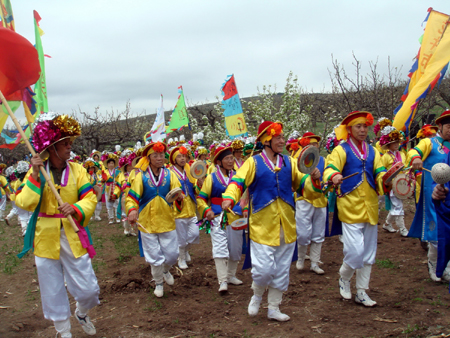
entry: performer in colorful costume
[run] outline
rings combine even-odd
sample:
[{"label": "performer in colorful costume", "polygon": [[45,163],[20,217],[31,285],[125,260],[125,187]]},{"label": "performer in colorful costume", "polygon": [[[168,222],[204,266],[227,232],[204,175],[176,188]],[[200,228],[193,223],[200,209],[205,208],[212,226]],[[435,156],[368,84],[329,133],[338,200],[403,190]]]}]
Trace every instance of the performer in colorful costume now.
[{"label": "performer in colorful costume", "polygon": [[[222,195],[225,191],[233,176],[234,158],[231,147],[227,146],[220,146],[216,148],[214,156],[214,163],[217,167],[215,172],[207,176],[199,194],[197,199],[198,211],[204,221],[206,218],[211,224],[211,230],[212,252],[215,263],[219,287],[219,292],[224,292],[228,290],[228,283],[240,286],[243,282],[236,277],[236,272],[238,264],[242,254],[243,234],[243,230],[233,230],[231,226],[227,226],[224,230],[222,223],[223,215],[221,207],[222,203]],[[238,204],[232,210],[236,214],[235,216],[226,209],[228,224],[242,217],[243,213],[242,209]]]},{"label": "performer in colorful costume", "polygon": [[170,154],[171,171],[176,175],[182,186],[183,193],[186,197],[181,202],[175,201],[173,210],[175,219],[177,236],[179,249],[178,266],[182,269],[188,269],[187,263],[192,260],[188,251],[192,244],[199,244],[199,228],[197,224],[198,220],[196,214],[197,203],[196,200],[196,195],[199,191],[197,184],[202,185],[202,181],[199,182],[190,175],[189,166],[187,163],[188,157],[188,151],[186,147],[182,146],[178,146],[171,149]]},{"label": "performer in colorful costume", "polygon": [[[429,171],[423,171],[422,175],[420,195],[419,200],[416,206],[416,212],[411,226],[408,235],[410,237],[420,238],[422,242],[428,242],[428,267],[430,278],[438,283],[441,279],[436,276],[437,252],[438,232],[435,206],[432,202],[432,189],[433,180]],[[450,109],[442,113],[436,120],[439,130],[438,134],[434,137],[422,139],[417,146],[413,148],[408,152],[407,163],[416,170],[426,169],[431,170],[434,164],[446,161],[446,155],[450,150]]]},{"label": "performer in colorful costume", "polygon": [[237,204],[245,190],[249,190],[249,220],[250,252],[253,282],[252,287],[254,294],[248,306],[248,315],[257,316],[265,289],[269,288],[268,297],[269,306],[268,318],[280,321],[286,321],[291,318],[279,310],[283,292],[287,290],[289,283],[289,270],[296,244],[295,205],[291,187],[301,195],[311,200],[320,196],[322,192],[320,184],[317,180],[320,178],[320,172],[316,167],[311,176],[302,174],[298,169],[296,161],[291,157],[281,154],[285,145],[282,123],[266,121],[259,126],[256,142],[261,142],[264,147],[262,153],[248,158],[232,179],[230,184],[223,195],[222,209],[225,210]]},{"label": "performer in colorful costume", "polygon": [[4,221],[3,215],[5,211],[6,208],[7,194],[9,195],[10,194],[10,190],[8,186],[8,182],[6,178],[3,174],[3,170],[6,169],[6,164],[1,163],[3,164],[0,164],[0,190],[1,194],[0,203],[0,221]]},{"label": "performer in colorful costume", "polygon": [[[380,153],[365,141],[368,133],[368,129],[373,123],[373,118],[370,113],[362,111],[354,111],[344,118],[339,127],[335,129],[337,139],[347,141],[335,147],[332,153],[327,158],[327,166],[324,173],[324,180],[331,181],[335,186],[339,186],[338,191],[337,207],[334,208],[334,216],[332,234],[343,234],[342,238],[344,246],[344,260],[339,272],[341,276],[339,280],[340,295],[345,299],[351,299],[352,295],[350,287],[350,281],[356,269],[356,284],[357,292],[355,301],[369,307],[376,305],[376,301],[371,300],[365,291],[368,289],[372,266],[375,262],[377,244],[378,198],[377,194],[385,194],[389,189],[383,185],[382,178],[386,171],[381,162]],[[358,174],[345,180],[342,178],[357,172]]]},{"label": "performer in colorful costume", "polygon": [[[119,201],[119,197],[121,190],[119,179],[120,177],[120,170],[117,169],[118,163],[118,157],[115,153],[111,153],[104,155],[103,164],[106,168],[106,169],[102,171],[102,181],[104,184],[104,193],[108,215],[109,220],[109,224],[115,223],[114,222]],[[121,219],[116,217],[116,222],[120,223]]]},{"label": "performer in colorful costume", "polygon": [[10,198],[12,205],[12,207],[9,213],[5,218],[5,222],[9,225],[9,221],[15,216],[13,215],[18,215],[18,209],[15,203],[15,193],[18,187],[20,186],[21,182],[17,179],[14,166],[11,166],[5,169],[5,175],[8,182],[8,184],[10,191]]},{"label": "performer in colorful costume", "polygon": [[[403,140],[403,135],[398,130],[391,126],[386,126],[381,132],[380,144],[385,153],[382,157],[382,163],[386,170],[391,169],[393,165],[399,162],[405,164],[406,160],[406,157],[403,152],[399,151],[400,144]],[[408,231],[405,226],[403,204],[402,200],[397,198],[391,190],[389,193],[389,212],[387,216],[385,224],[383,225],[383,229],[389,232],[398,232],[393,227],[394,220],[402,237],[406,237],[408,235]]]},{"label": "performer in colorful costume", "polygon": [[[24,161],[18,161],[16,169],[17,181],[15,185],[15,191],[17,196],[20,193],[24,186],[24,179],[26,175],[30,168],[29,163]],[[30,219],[32,215],[32,212],[24,209],[16,205],[18,217],[21,225],[22,231],[22,236],[25,236],[27,227]]]},{"label": "performer in colorful costume", "polygon": [[376,136],[377,140],[375,147],[379,152],[381,157],[382,156],[386,153],[386,150],[382,148],[381,144],[380,143],[380,139],[382,135],[381,133],[384,128],[388,126],[392,126],[392,121],[384,117],[383,117],[378,120],[378,122],[374,128],[374,132]]},{"label": "performer in colorful costume", "polygon": [[[323,193],[320,197],[310,200],[300,196],[296,201],[296,211],[295,215],[296,223],[298,251],[298,259],[296,265],[297,270],[303,270],[308,246],[310,244],[310,259],[311,263],[310,270],[318,274],[324,274],[324,271],[318,266],[320,259],[322,243],[325,241],[325,228],[328,215],[327,208],[327,198]],[[302,138],[299,142],[303,147],[312,146],[319,148],[320,137],[311,132],[307,132],[303,134]],[[317,167],[320,172],[320,182],[325,168],[325,160],[321,155]]]},{"label": "performer in colorful costume", "polygon": [[[53,113],[42,113],[35,123],[33,138],[33,146],[40,155],[33,156],[31,160],[32,167],[25,178],[23,188],[16,196],[17,207],[34,212],[27,229],[24,244],[24,248],[19,257],[34,247],[35,263],[37,270],[44,317],[53,321],[57,332],[63,337],[72,337],[70,321],[71,313],[65,283],[67,283],[67,289],[76,301],[75,317],[88,335],[95,335],[96,331],[87,314],[90,309],[99,304],[99,287],[91,262],[95,252],[89,242],[87,224],[95,209],[96,199],[93,189],[82,166],[72,162],[68,162],[73,140],[81,134],[81,128],[77,121],[70,117]],[[64,203],[59,208],[56,198],[52,193],[39,169],[42,165],[51,178]],[[72,216],[83,236],[78,237],[67,219],[68,214]]]},{"label": "performer in colorful costume", "polygon": [[[139,237],[146,262],[150,264],[153,278],[156,284],[154,294],[158,297],[164,297],[163,280],[169,285],[174,285],[174,279],[169,270],[176,262],[179,254],[175,222],[172,207],[166,200],[166,196],[171,190],[182,187],[174,172],[164,168],[165,154],[167,147],[163,142],[150,142],[143,150],[142,157],[136,166],[140,171],[136,176],[126,199],[126,206],[129,222],[133,225],[139,220]],[[178,201],[182,201],[182,195]]]},{"label": "performer in colorful costume", "polygon": [[301,148],[299,144],[300,133],[299,132],[294,130],[289,137],[287,142],[286,143],[286,149],[291,157],[296,158],[295,156],[297,156],[298,158],[299,150]]},{"label": "performer in colorful costume", "polygon": [[243,157],[244,142],[240,139],[236,139],[232,141],[231,146],[233,150],[233,154],[235,163],[234,166],[234,170],[236,171],[241,167],[244,162]]}]

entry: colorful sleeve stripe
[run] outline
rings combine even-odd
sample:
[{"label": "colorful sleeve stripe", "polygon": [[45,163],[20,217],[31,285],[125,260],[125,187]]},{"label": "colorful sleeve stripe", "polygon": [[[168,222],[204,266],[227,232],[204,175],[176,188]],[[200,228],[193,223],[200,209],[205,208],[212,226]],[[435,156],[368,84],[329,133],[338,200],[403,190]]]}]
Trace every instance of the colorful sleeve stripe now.
[{"label": "colorful sleeve stripe", "polygon": [[129,188],[131,188],[131,183],[129,182],[127,182],[126,186]]},{"label": "colorful sleeve stripe", "polygon": [[332,164],[328,164],[326,168],[324,169],[330,168],[338,172],[340,172],[340,171],[337,167]]},{"label": "colorful sleeve stripe", "polygon": [[212,210],[211,207],[207,207],[209,208],[205,208],[202,213],[202,219],[203,219],[205,218],[207,213]]},{"label": "colorful sleeve stripe", "polygon": [[31,175],[30,175],[26,183],[27,187],[28,187],[33,191],[38,194],[40,194],[40,183],[33,179]]},{"label": "colorful sleeve stripe", "polygon": [[82,226],[84,226],[85,216],[83,209],[77,204],[72,205],[72,206],[76,212],[77,218],[79,222]]},{"label": "colorful sleeve stripe", "polygon": [[384,172],[386,172],[386,168],[383,166],[378,168],[377,168],[374,173],[375,178],[379,173]]},{"label": "colorful sleeve stripe", "polygon": [[205,193],[201,191],[198,196],[198,198],[200,198],[206,202],[208,202],[209,196]]},{"label": "colorful sleeve stripe", "polygon": [[303,196],[303,193],[306,180],[309,176],[310,175],[304,175],[301,180],[300,185],[300,186],[297,191],[299,194]]},{"label": "colorful sleeve stripe", "polygon": [[418,154],[414,155],[413,155],[409,163],[409,166],[411,166],[411,163],[417,158],[421,159],[420,155]]},{"label": "colorful sleeve stripe", "polygon": [[228,200],[232,202],[232,206],[231,207],[233,208],[235,206],[236,202],[231,196],[222,195],[222,197],[223,201],[224,201]]},{"label": "colorful sleeve stripe", "polygon": [[245,179],[239,178],[232,178],[232,180],[230,184],[232,184],[236,185],[239,189],[242,195],[246,188],[247,188],[245,184]]},{"label": "colorful sleeve stripe", "polygon": [[128,215],[129,215],[131,211],[135,210],[138,211],[137,208],[133,207],[131,207],[128,211]]},{"label": "colorful sleeve stripe", "polygon": [[422,157],[423,159],[423,154],[421,150],[417,147],[412,148],[417,151],[421,159]]},{"label": "colorful sleeve stripe", "polygon": [[139,205],[140,196],[137,193],[130,189],[130,191],[128,193],[128,197],[132,198],[135,202],[136,203]]},{"label": "colorful sleeve stripe", "polygon": [[340,172],[336,172],[334,173],[333,173],[329,176],[328,181],[332,181],[332,180],[336,175],[341,174]]},{"label": "colorful sleeve stripe", "polygon": [[92,185],[89,183],[87,183],[79,189],[78,194],[78,199],[81,200],[91,191],[94,192]]},{"label": "colorful sleeve stripe", "polygon": [[16,191],[16,195],[18,195],[22,190],[24,186],[24,184],[21,184]]},{"label": "colorful sleeve stripe", "polygon": [[181,213],[182,209],[182,202],[181,202],[177,200],[175,200],[174,205],[178,213]]},{"label": "colorful sleeve stripe", "polygon": [[320,181],[316,180],[315,180],[311,178],[312,186],[314,191],[317,192],[322,193],[322,191]]}]

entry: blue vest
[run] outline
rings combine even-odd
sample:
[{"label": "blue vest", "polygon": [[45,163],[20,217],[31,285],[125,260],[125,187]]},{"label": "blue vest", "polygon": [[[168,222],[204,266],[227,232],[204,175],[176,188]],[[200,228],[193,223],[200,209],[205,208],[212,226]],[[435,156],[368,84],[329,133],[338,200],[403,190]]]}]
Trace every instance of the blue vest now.
[{"label": "blue vest", "polygon": [[170,192],[170,171],[165,168],[161,168],[161,170],[164,170],[164,174],[163,183],[159,187],[155,187],[153,184],[148,171],[142,172],[143,186],[143,193],[139,201],[139,213],[145,208],[147,204],[151,202],[156,196],[159,196],[167,203],[165,199],[166,195]]},{"label": "blue vest", "polygon": [[255,162],[255,177],[253,183],[248,187],[249,192],[251,212],[256,213],[263,209],[278,198],[280,198],[294,209],[294,200],[292,192],[292,170],[291,163],[288,156],[283,155],[283,162],[280,171],[275,172],[265,163],[261,154],[253,157]]},{"label": "blue vest", "polygon": [[[212,180],[212,186],[210,198],[211,202],[211,208],[215,215],[221,214],[222,210],[222,206],[221,208],[222,200],[222,195],[226,190],[227,186],[223,185],[217,176],[217,172],[215,172],[211,174]],[[242,215],[242,209],[239,204],[238,202],[232,209],[236,214],[241,215]]]},{"label": "blue vest", "polygon": [[[437,233],[438,233],[436,224],[437,222],[435,207],[431,197],[433,189],[433,180],[430,172],[424,170],[422,173],[421,188],[419,200],[416,206],[416,211],[408,236],[410,237],[421,238],[422,241],[429,241],[433,242],[438,240]],[[437,137],[433,137],[431,140],[432,148],[430,153],[427,158],[423,161],[423,167],[429,170],[431,170],[434,164],[446,161],[446,155],[439,141],[443,142],[443,140]]]},{"label": "blue vest", "polygon": [[197,204],[194,190],[194,186],[190,181],[186,173],[185,177],[186,175],[186,179],[184,180],[174,171],[180,182],[182,187],[183,193],[187,196],[189,195],[194,203]]},{"label": "blue vest", "polygon": [[359,174],[347,179],[343,181],[340,188],[342,195],[346,195],[350,193],[363,183],[364,177],[364,172],[368,183],[376,191],[376,186],[374,174],[374,169],[375,149],[371,146],[367,144],[368,150],[368,155],[366,160],[362,160],[354,153],[349,144],[346,142],[340,145],[346,151],[346,162],[343,169],[342,174],[345,177],[359,171]]}]

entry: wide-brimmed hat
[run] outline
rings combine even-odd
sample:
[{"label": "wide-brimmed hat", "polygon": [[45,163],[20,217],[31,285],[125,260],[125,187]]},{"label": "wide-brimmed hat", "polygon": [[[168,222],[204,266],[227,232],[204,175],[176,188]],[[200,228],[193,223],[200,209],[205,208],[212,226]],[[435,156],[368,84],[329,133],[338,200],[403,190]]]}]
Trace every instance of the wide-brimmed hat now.
[{"label": "wide-brimmed hat", "polygon": [[381,132],[380,145],[383,150],[387,150],[388,146],[393,143],[397,142],[401,143],[404,139],[402,133],[392,126],[386,126]]},{"label": "wide-brimmed hat", "polygon": [[172,148],[169,155],[169,162],[173,165],[175,165],[175,161],[176,157],[180,154],[188,156],[188,150],[186,147],[182,146],[178,146],[173,148]]},{"label": "wide-brimmed hat", "polygon": [[440,124],[444,124],[443,121],[446,120],[445,123],[445,124],[450,123],[450,110],[446,110],[436,119],[435,123],[436,125]]},{"label": "wide-brimmed hat", "polygon": [[316,139],[318,143],[319,142],[320,142],[322,138],[321,137],[317,135],[312,132],[305,132],[302,137],[302,138],[309,139],[311,142],[311,139]]},{"label": "wide-brimmed hat", "polygon": [[102,161],[105,168],[106,168],[109,166],[106,164],[112,160],[114,161],[114,167],[116,167],[118,166],[119,158],[116,154],[112,153],[109,153],[105,155],[102,157],[107,157],[103,160]]},{"label": "wide-brimmed hat", "polygon": [[[168,145],[163,142],[160,141],[156,142],[151,142],[145,146],[142,152],[142,156],[145,157],[149,155],[154,152],[167,152],[168,147],[166,146]],[[154,151],[150,151],[154,148],[155,148]]]},{"label": "wide-brimmed hat", "polygon": [[258,128],[258,134],[255,142],[260,141],[260,139],[269,128],[274,124],[282,125],[281,126],[282,129],[283,127],[283,123],[279,122],[265,121],[263,122],[262,122]]},{"label": "wide-brimmed hat", "polygon": [[65,139],[69,139],[73,142],[77,137],[81,135],[81,127],[77,120],[67,115],[63,115],[52,112],[48,112],[40,115],[36,120],[32,138],[32,143],[36,151],[40,156],[44,160],[48,158],[48,148],[53,145]]},{"label": "wide-brimmed hat", "polygon": [[232,152],[232,147],[230,146],[220,146],[216,148],[214,156],[214,164],[217,164],[217,161],[220,155],[221,154],[226,151],[228,150]]},{"label": "wide-brimmed hat", "polygon": [[365,122],[367,126],[371,126],[372,125],[374,120],[372,114],[366,111],[354,111],[350,113],[342,120],[342,121],[339,126],[337,126],[334,130],[336,134],[337,139],[340,140],[347,140],[348,136],[347,126],[354,120],[360,118],[365,118]]},{"label": "wide-brimmed hat", "polygon": [[437,126],[435,126],[428,124],[426,124],[422,126],[422,127],[418,132],[416,136],[417,138],[421,138],[430,137],[436,134],[437,134],[438,130],[439,130]]},{"label": "wide-brimmed hat", "polygon": [[93,171],[97,172],[100,168],[101,170],[100,164],[97,162],[91,157],[90,157],[86,159],[83,165],[87,171],[90,167],[94,167],[95,170]]}]

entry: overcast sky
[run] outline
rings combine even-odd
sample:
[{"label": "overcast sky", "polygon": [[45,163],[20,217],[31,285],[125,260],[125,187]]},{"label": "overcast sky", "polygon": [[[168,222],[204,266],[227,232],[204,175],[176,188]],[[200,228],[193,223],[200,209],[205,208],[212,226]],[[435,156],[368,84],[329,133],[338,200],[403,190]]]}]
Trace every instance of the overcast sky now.
[{"label": "overcast sky", "polygon": [[256,95],[258,86],[276,84],[280,92],[291,69],[299,78],[299,83],[310,90],[321,91],[330,87],[328,69],[331,65],[331,54],[348,69],[352,68],[352,50],[367,69],[369,61],[378,59],[381,72],[386,71],[388,55],[392,66],[402,67],[405,78],[419,47],[418,39],[423,32],[421,25],[429,7],[450,14],[450,2],[417,0],[337,1],[264,1],[230,0],[226,1],[116,0],[47,0],[43,1],[11,0],[17,32],[34,42],[33,10],[37,10],[42,18],[40,25],[46,34],[42,37],[44,52],[53,58],[46,60],[46,70],[49,110],[68,114],[77,109],[88,112],[99,106],[101,111],[112,110],[123,110],[128,99],[133,111],[155,113],[159,103],[159,95],[163,93],[165,110],[172,110],[176,102],[178,86],[183,86],[188,105],[197,103],[214,102],[227,75],[234,73],[240,97]]}]

